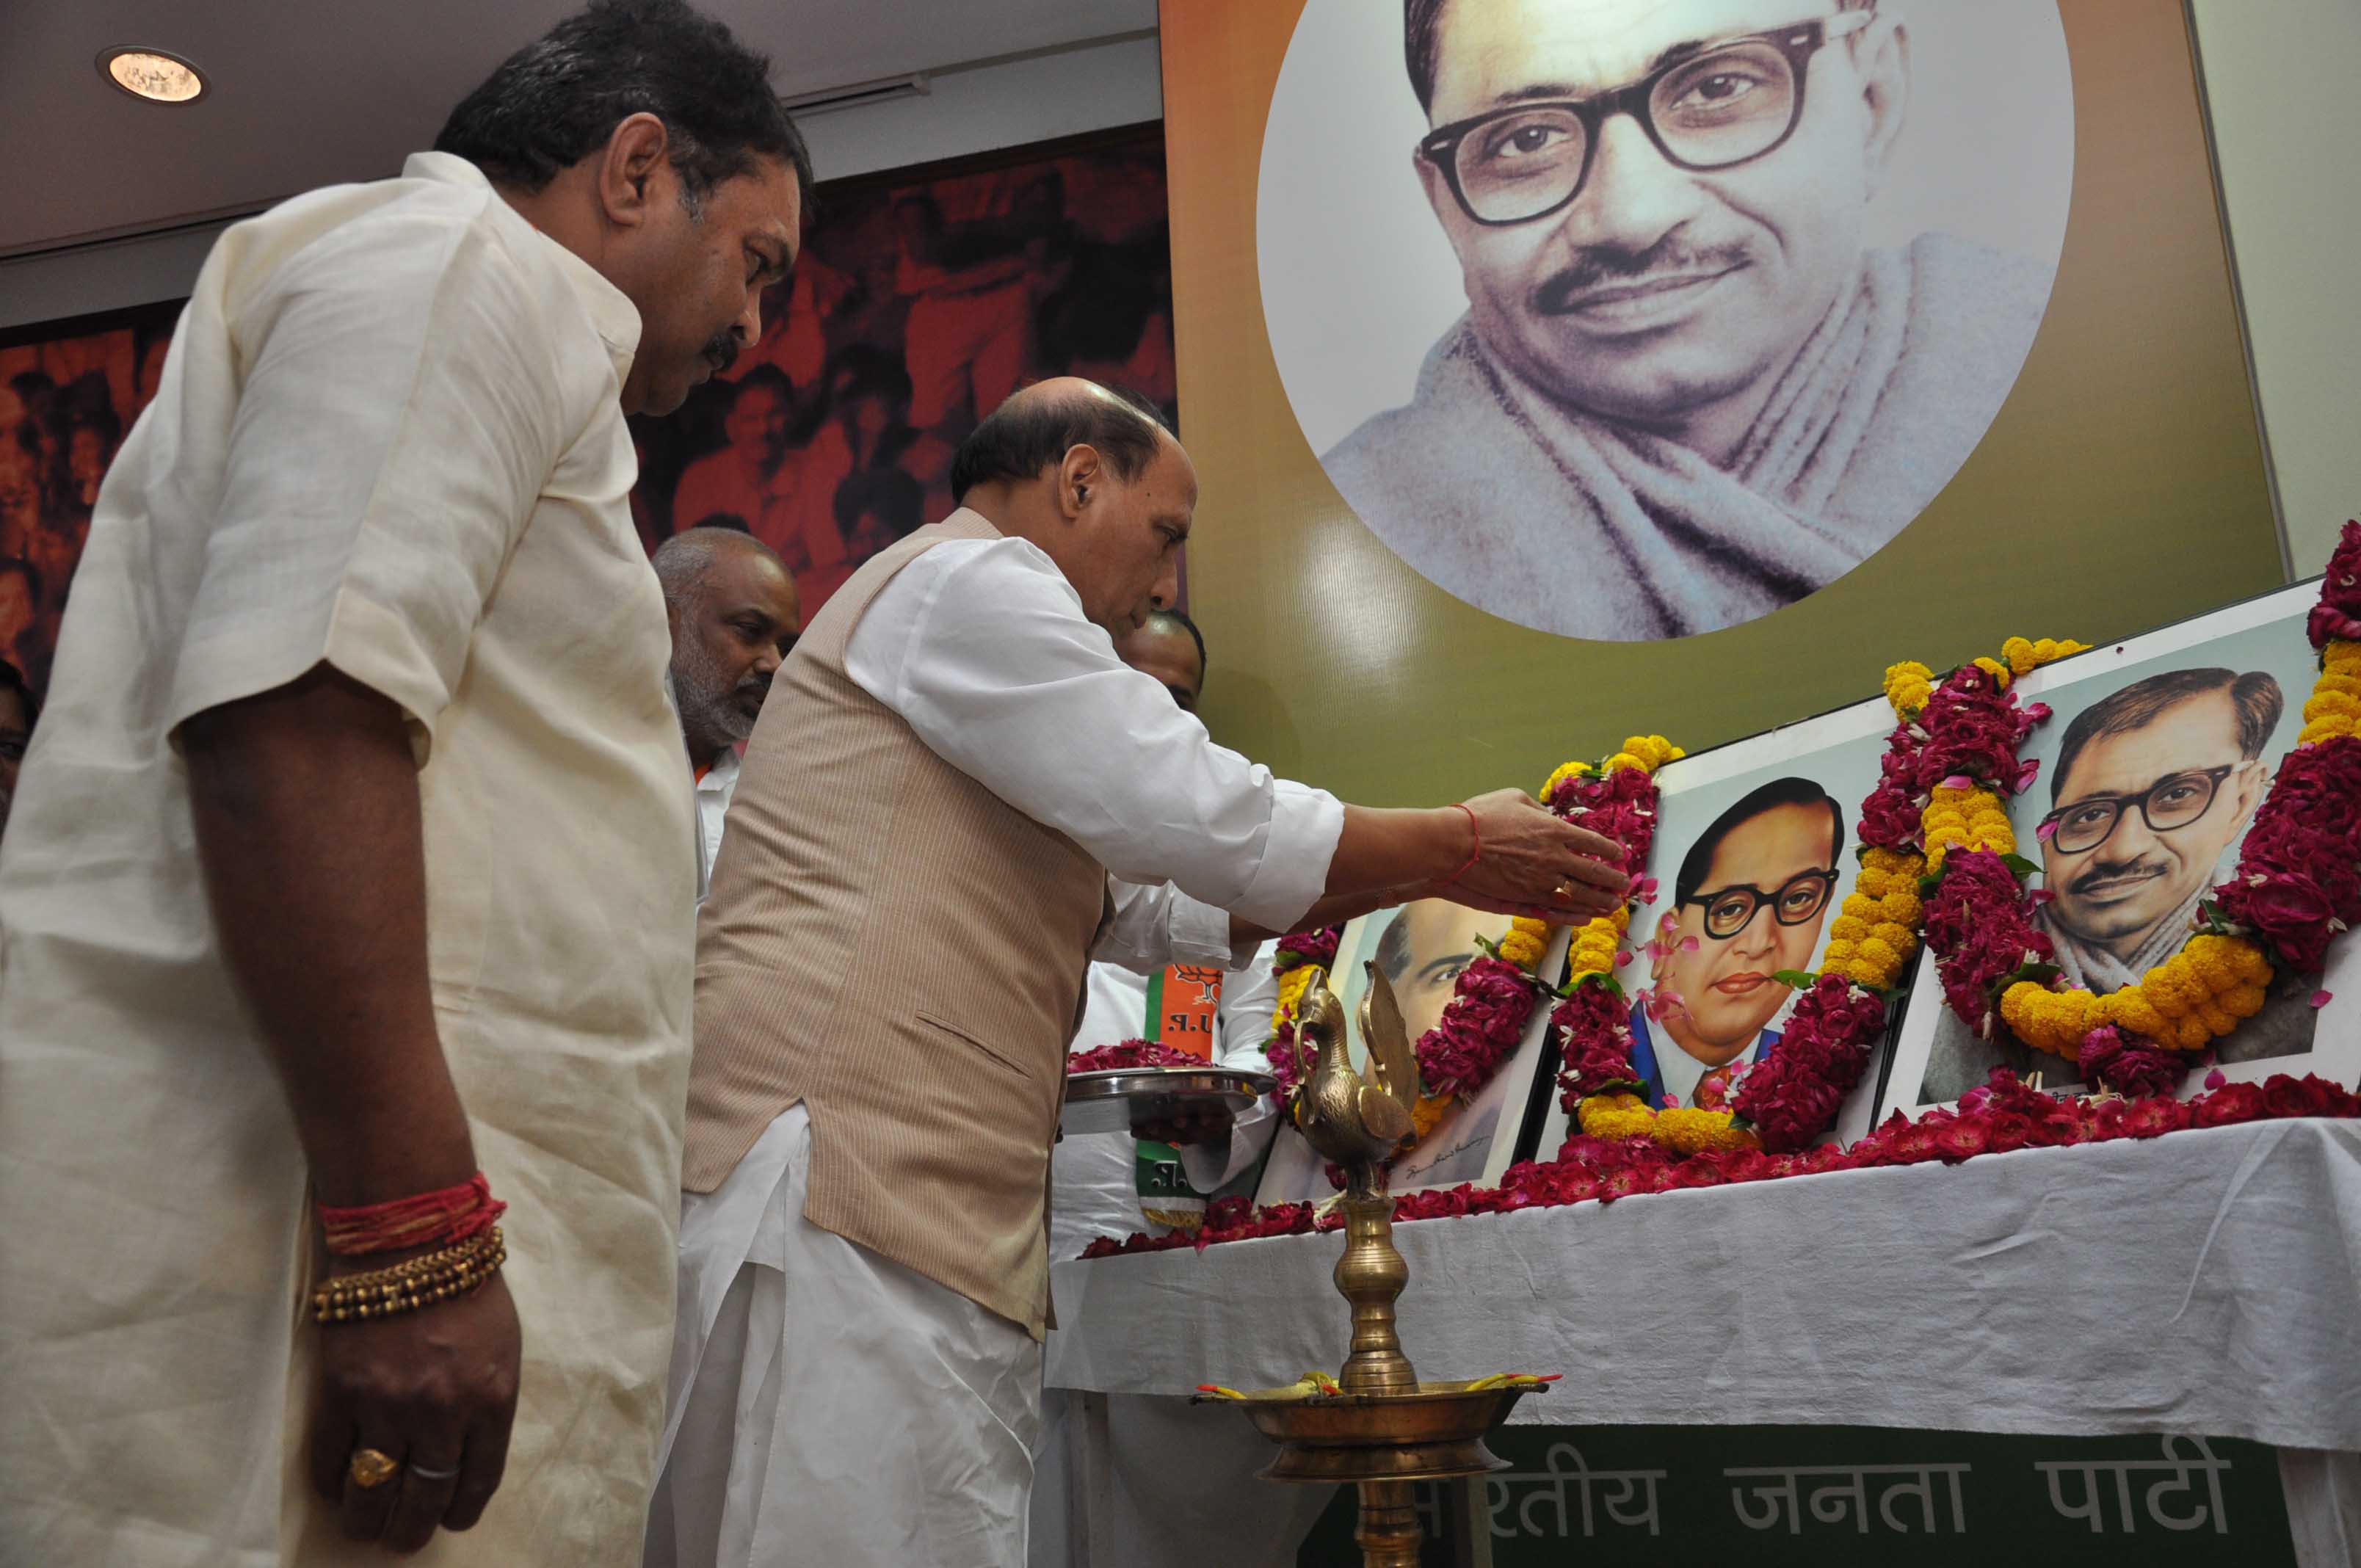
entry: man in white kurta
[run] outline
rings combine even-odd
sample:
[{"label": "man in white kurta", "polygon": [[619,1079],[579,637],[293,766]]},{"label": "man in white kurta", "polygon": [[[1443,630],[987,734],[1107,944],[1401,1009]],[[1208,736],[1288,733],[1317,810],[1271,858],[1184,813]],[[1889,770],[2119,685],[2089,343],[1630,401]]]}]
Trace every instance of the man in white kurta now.
[{"label": "man in white kurta", "polygon": [[[578,165],[515,195],[458,156],[417,154],[396,180],[314,192],[228,231],[201,273],[152,402],[105,480],[63,629],[49,715],[27,762],[0,878],[0,1556],[29,1563],[269,1565],[368,1560],[313,1488],[366,1443],[402,1466],[385,1497],[435,1563],[598,1565],[636,1558],[669,1343],[681,1112],[687,1061],[695,824],[667,691],[664,606],[626,506],[636,468],[623,404],[667,412],[692,381],[711,321],[649,312],[551,230],[594,228],[619,206],[691,235],[674,259],[757,220],[793,240],[796,176],[770,164],[763,190],[708,188],[704,218],[686,217],[661,120],[639,115],[598,153],[643,182],[603,185]],[[330,888],[301,864],[264,879],[219,863],[194,735],[327,687],[395,737],[393,769],[415,762],[416,815],[403,833],[356,818],[348,837],[382,833],[423,930],[388,972],[420,980],[424,1055],[465,1113],[455,1144],[509,1204],[507,1269],[475,1295],[390,1321],[314,1329],[304,1299],[324,1266],[310,1206],[324,1148],[356,1168],[404,1156],[416,1121],[365,1150],[316,1140],[280,1029],[298,985],[254,990],[250,933],[224,909],[315,907],[358,913],[348,951],[367,950],[401,894],[362,878]],[[322,1415],[315,1363],[449,1341],[483,1304],[513,1299],[506,1336],[462,1345],[490,1398],[447,1456],[405,1447],[401,1410],[361,1401]],[[337,1057],[350,1041],[392,1039],[366,985],[342,1018],[300,1031],[314,1056],[387,1083],[383,1056]],[[489,1483],[505,1448],[506,1485],[468,1533],[434,1533],[456,1475]],[[295,820],[249,767],[244,823]]]}]

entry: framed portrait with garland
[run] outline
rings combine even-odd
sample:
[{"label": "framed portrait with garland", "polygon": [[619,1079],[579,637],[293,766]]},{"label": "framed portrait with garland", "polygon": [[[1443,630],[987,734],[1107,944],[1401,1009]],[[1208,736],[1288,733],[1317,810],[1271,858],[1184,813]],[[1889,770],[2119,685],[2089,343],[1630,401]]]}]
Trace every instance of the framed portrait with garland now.
[{"label": "framed portrait with garland", "polygon": [[[1656,832],[1614,972],[1641,1098],[1653,1107],[1722,1109],[1753,1067],[1776,1057],[1798,998],[1797,975],[1822,969],[1856,862],[1858,807],[1877,783],[1894,715],[1882,696],[1670,762],[1656,774]],[[1890,1030],[1881,1030],[1865,1069],[1822,1135],[1849,1143],[1870,1129]],[[1576,1129],[1570,1108],[1553,1095],[1536,1146],[1545,1159]]]},{"label": "framed portrait with garland", "polygon": [[[1430,1096],[1421,1109],[1419,1139],[1391,1163],[1389,1190],[1411,1194],[1468,1183],[1493,1186],[1514,1161],[1532,1152],[1532,1124],[1539,1113],[1548,1014],[1522,982],[1503,973],[1499,981],[1504,1053],[1465,1072],[1460,1093]],[[1339,932],[1329,981],[1348,1019],[1349,1049],[1356,1068],[1367,1065],[1367,1045],[1359,1036],[1356,1013],[1368,987],[1367,964],[1377,964],[1394,987],[1410,1038],[1425,1044],[1437,1036],[1455,1001],[1486,979],[1486,969],[1499,966],[1514,928],[1509,919],[1437,899],[1419,901],[1354,920]],[[1292,1126],[1279,1131],[1257,1188],[1257,1204],[1324,1201],[1334,1192],[1323,1160]],[[1549,933],[1528,973],[1554,978],[1564,974],[1571,933],[1562,927]],[[1437,1059],[1430,1044],[1426,1062]]]},{"label": "framed portrait with garland", "polygon": [[[2306,619],[2321,598],[2317,579],[2089,652],[2025,675],[2014,690],[2020,703],[2048,709],[2019,748],[2022,785],[2004,804],[2021,862],[2024,916],[2039,949],[2033,968],[2044,982],[2106,997],[2125,990],[2178,953],[2235,873],[2241,850],[2282,763],[2303,738],[2321,658],[2306,637]],[[2094,1090],[2081,1060],[2029,1047],[2001,1018],[1946,994],[1938,952],[1922,954],[1880,1108],[1915,1118],[1975,1091],[2001,1066],[2059,1091]],[[2349,943],[2336,945],[2323,974],[2281,973],[2264,988],[2260,1009],[2195,1049],[2228,1081],[2261,1082],[2275,1073],[2315,1073],[2345,1083],[2361,1074],[2361,964]],[[2183,1097],[2199,1091],[2206,1075],[2189,1073],[2176,1086]]]}]

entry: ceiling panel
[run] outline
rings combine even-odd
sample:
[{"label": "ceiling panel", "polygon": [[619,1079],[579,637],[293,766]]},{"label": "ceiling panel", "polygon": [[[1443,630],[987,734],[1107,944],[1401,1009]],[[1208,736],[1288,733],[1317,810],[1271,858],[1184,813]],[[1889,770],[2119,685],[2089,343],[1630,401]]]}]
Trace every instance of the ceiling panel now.
[{"label": "ceiling panel", "polygon": [[[164,225],[250,207],[320,184],[391,174],[406,152],[428,145],[450,106],[506,55],[576,7],[567,0],[76,0],[64,4],[0,3],[0,256]],[[774,60],[774,85],[789,95],[1049,48],[1155,26],[1155,0],[711,0],[707,8]],[[126,44],[163,48],[198,62],[211,86],[203,101],[179,107],[140,103],[109,86],[93,64],[100,51]]]}]

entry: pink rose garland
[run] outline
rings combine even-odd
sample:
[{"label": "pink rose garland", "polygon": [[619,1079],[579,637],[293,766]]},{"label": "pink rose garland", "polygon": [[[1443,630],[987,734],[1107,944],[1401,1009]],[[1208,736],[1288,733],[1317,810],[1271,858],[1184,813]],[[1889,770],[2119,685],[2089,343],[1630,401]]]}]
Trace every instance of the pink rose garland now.
[{"label": "pink rose garland", "polygon": [[[2138,1099],[2059,1099],[2026,1086],[2003,1069],[1989,1087],[1970,1092],[1957,1111],[1936,1110],[1914,1124],[1898,1113],[1847,1150],[1821,1144],[1786,1154],[1754,1150],[1709,1151],[1678,1158],[1646,1139],[1611,1143],[1582,1136],[1570,1138],[1554,1161],[1511,1166],[1497,1189],[1468,1186],[1402,1196],[1395,1201],[1396,1223],[1543,1208],[1660,1192],[1856,1169],[1962,1160],[2028,1147],[2052,1147],[2153,1137],[2177,1131],[2299,1117],[2361,1118],[2361,1096],[2319,1077],[2274,1076],[2261,1085],[2208,1080],[2214,1086],[2187,1102],[2167,1095]],[[1315,1222],[1312,1206],[1299,1202],[1257,1212],[1242,1199],[1227,1199],[1212,1205],[1198,1234],[1095,1240],[1082,1255],[1093,1258],[1341,1228],[1341,1211]]]}]

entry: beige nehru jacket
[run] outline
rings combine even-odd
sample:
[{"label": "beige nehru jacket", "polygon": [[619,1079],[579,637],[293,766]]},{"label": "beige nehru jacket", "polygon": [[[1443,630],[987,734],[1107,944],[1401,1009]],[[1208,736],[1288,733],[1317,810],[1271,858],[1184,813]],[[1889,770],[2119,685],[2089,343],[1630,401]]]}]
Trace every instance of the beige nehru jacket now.
[{"label": "beige nehru jacket", "polygon": [[961,510],[873,558],[829,601],[778,675],[744,762],[700,927],[684,1187],[711,1192],[781,1112],[803,1102],[815,1126],[806,1219],[931,1278],[1039,1334],[1047,1318],[1045,1183],[1085,967],[1108,898],[1105,869],[1068,837],[1027,817],[928,748],[905,721],[847,675],[846,647],[866,605],[912,560],[943,540],[998,537],[981,516]]}]

